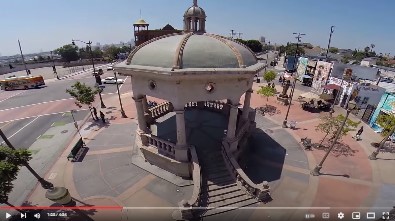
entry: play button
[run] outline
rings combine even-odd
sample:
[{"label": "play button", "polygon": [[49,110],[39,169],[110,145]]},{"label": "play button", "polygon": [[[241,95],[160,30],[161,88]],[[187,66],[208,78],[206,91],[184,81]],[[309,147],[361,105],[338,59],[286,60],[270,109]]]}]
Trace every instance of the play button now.
[{"label": "play button", "polygon": [[6,219],[10,218],[11,216],[11,214],[7,213],[6,214]]}]

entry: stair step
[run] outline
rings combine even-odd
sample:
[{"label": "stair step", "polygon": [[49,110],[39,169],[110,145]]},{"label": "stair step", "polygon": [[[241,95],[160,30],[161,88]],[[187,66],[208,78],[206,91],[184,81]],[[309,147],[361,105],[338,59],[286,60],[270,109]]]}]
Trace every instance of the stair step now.
[{"label": "stair step", "polygon": [[[230,184],[218,186],[219,185],[208,185],[206,186],[208,191],[213,192],[218,191],[222,189],[230,189],[228,190],[235,188],[239,188],[236,183],[230,183]],[[206,191],[204,187],[202,187],[202,192],[205,191]]]},{"label": "stair step", "polygon": [[256,201],[253,197],[246,194],[243,194],[237,197],[227,198],[226,198],[221,201],[216,202],[208,204],[208,207],[216,207],[214,208],[221,207],[239,207],[238,204],[248,200],[252,200]]},{"label": "stair step", "polygon": [[216,173],[224,172],[226,172],[224,171],[229,172],[229,171],[226,166],[218,166],[214,167],[202,167],[202,171],[203,175],[208,174]]},{"label": "stair step", "polygon": [[221,162],[224,163],[223,160],[222,156],[220,156],[216,157],[204,158],[199,159],[199,162],[210,164],[211,163]]},{"label": "stair step", "polygon": [[226,185],[237,182],[233,179],[233,178],[229,176],[229,177],[212,178],[208,179],[207,182],[208,186],[213,185],[222,186]]},{"label": "stair step", "polygon": [[237,203],[237,205],[233,205],[226,207],[223,208],[219,207],[214,209],[210,209],[206,211],[203,215],[203,217],[206,217],[216,215],[234,210],[239,209],[237,208],[245,207],[259,203],[259,202],[254,199],[251,199],[247,200]]},{"label": "stair step", "polygon": [[230,171],[225,170],[227,171],[222,171],[215,173],[209,173],[204,175],[204,177],[208,179],[215,178],[225,177],[227,176],[231,177],[230,173],[228,172]]},{"label": "stair step", "polygon": [[236,186],[232,186],[228,188],[219,189],[214,191],[206,191],[202,192],[201,198],[204,199],[208,199],[208,202],[213,203],[214,203],[220,200],[228,199],[247,194],[245,192]]}]

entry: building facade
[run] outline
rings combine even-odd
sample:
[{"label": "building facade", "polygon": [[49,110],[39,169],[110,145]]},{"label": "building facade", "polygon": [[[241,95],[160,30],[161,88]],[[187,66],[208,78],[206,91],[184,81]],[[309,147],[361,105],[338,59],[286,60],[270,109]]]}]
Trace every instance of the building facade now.
[{"label": "building facade", "polygon": [[174,28],[169,24],[168,24],[161,29],[151,30],[149,30],[149,25],[145,20],[141,19],[140,19],[133,24],[134,28],[135,46],[138,46],[152,39],[162,36],[177,33],[181,33],[182,31],[183,30],[178,30]]}]

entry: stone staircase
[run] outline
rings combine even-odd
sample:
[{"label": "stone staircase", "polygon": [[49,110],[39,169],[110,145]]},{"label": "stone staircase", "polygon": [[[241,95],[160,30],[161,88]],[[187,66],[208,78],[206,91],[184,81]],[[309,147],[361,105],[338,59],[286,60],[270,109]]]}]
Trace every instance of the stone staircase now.
[{"label": "stone staircase", "polygon": [[239,208],[259,203],[256,199],[249,195],[237,185],[236,180],[231,175],[226,166],[220,150],[216,150],[197,150],[199,156],[199,162],[201,167],[202,177],[202,182],[200,199],[200,203],[199,207],[207,207],[207,210],[201,212],[200,217],[207,217],[230,211]]}]

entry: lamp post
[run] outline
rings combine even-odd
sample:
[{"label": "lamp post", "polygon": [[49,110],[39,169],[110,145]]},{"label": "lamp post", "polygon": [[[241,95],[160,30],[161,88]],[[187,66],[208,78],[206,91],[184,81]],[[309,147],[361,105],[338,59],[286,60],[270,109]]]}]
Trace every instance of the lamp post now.
[{"label": "lamp post", "polygon": [[377,156],[382,148],[383,148],[385,143],[389,138],[395,131],[395,125],[388,134],[380,143],[378,148],[373,152],[372,153],[368,158],[371,160],[377,160]]},{"label": "lamp post", "polygon": [[25,70],[28,76],[30,73],[30,72],[27,68],[26,64],[22,50],[20,42],[20,41],[18,38],[18,43],[22,59],[22,61],[24,65]]},{"label": "lamp post", "polygon": [[[54,185],[48,181],[47,181],[39,175],[33,170],[28,163],[29,162],[23,162],[23,166],[25,166],[39,182],[43,188],[47,190],[45,196],[49,199],[55,202],[59,203],[63,205],[69,205],[73,204],[73,201],[68,191],[65,187],[54,187]],[[10,142],[1,129],[0,130],[0,135],[9,148],[16,150],[15,148]]]},{"label": "lamp post", "polygon": [[339,137],[342,132],[347,120],[350,113],[357,108],[357,104],[353,101],[350,101],[348,105],[348,109],[347,110],[346,115],[340,127],[337,132],[329,149],[321,161],[310,173],[310,174],[314,176],[318,176],[320,175],[320,171],[322,168],[323,164],[327,158],[329,154],[332,150],[337,142],[337,141]]},{"label": "lamp post", "polygon": [[78,133],[79,133],[79,134],[82,139],[82,136],[79,129],[78,125],[75,119],[74,114],[76,111],[74,110],[72,110],[70,111],[73,121]]},{"label": "lamp post", "polygon": [[119,99],[121,110],[121,114],[123,118],[127,118],[127,117],[124,111],[121,99],[120,94],[119,88],[117,75],[115,71],[114,70],[115,82],[116,80],[117,91]]},{"label": "lamp post", "polygon": [[331,38],[334,31],[334,27],[336,26],[331,26],[331,29],[329,39],[328,46],[326,54],[326,61],[328,59],[328,55],[331,41]]},{"label": "lamp post", "polygon": [[[91,61],[93,69],[93,73],[95,77],[100,76],[101,73],[96,73],[95,66],[94,62],[92,49],[91,46],[92,42],[90,41],[86,42],[81,40],[72,39],[72,44],[75,45],[75,41],[78,41],[86,44],[88,48],[90,53]],[[106,108],[106,107],[102,99],[101,93],[102,91],[101,87],[99,90],[99,96],[101,103],[101,108]],[[99,71],[101,70],[100,68]]]},{"label": "lamp post", "polygon": [[297,70],[297,57],[299,46],[299,42],[301,42],[300,38],[306,34],[300,33],[293,33],[293,34],[298,36],[294,37],[297,39],[296,47],[295,58],[294,69],[294,73],[293,75],[294,79],[293,84],[291,89],[290,98],[288,106],[286,115],[282,126],[283,128],[287,128],[287,121],[289,114],[290,109],[292,101],[295,88],[297,79],[296,76],[294,76]]}]

